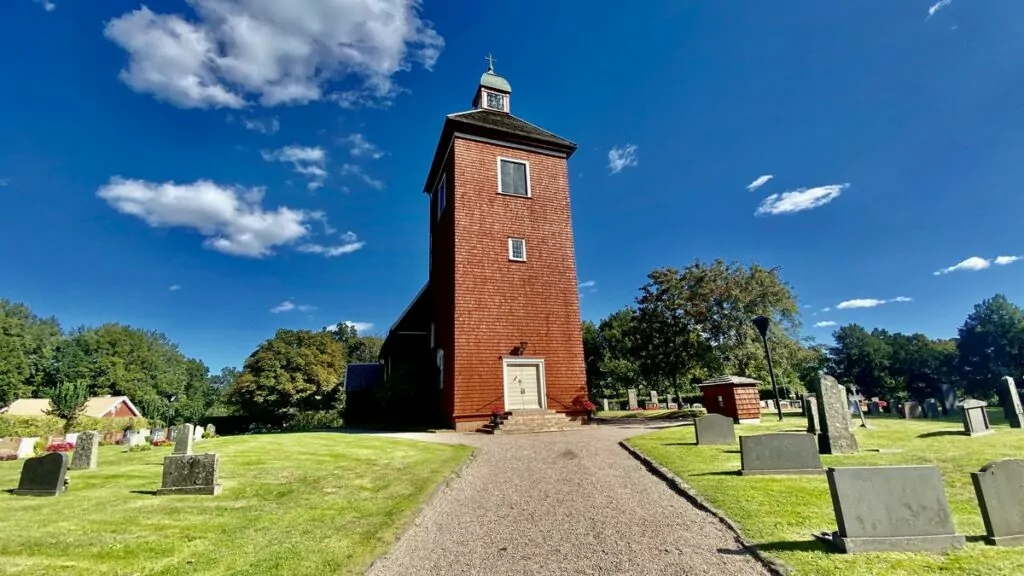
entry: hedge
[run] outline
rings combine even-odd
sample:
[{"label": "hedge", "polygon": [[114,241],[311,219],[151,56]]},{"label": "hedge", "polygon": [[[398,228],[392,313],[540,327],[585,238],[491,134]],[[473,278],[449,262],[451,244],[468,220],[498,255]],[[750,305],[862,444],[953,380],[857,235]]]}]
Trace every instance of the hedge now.
[{"label": "hedge", "polygon": [[[63,420],[54,416],[22,416],[0,415],[0,438],[33,437],[42,437],[63,434]],[[100,418],[84,416],[78,419],[70,432],[80,432],[92,430],[102,433],[106,433],[131,429],[136,430],[149,427],[148,421],[144,418]]]}]

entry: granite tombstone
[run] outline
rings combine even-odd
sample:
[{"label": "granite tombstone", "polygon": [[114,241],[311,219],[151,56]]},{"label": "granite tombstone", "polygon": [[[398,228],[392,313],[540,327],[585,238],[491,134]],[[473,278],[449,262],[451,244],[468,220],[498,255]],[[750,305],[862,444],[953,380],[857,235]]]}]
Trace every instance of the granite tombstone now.
[{"label": "granite tombstone", "polygon": [[1017,546],[1024,545],[1024,460],[1016,459],[1006,459],[988,463],[978,472],[970,473],[986,530],[986,541],[990,544],[998,546]]},{"label": "granite tombstone", "polygon": [[950,384],[942,384],[940,388],[941,400],[942,406],[944,411],[947,416],[953,414],[956,409],[956,391],[954,386]]},{"label": "granite tombstone", "polygon": [[880,402],[876,400],[872,400],[868,405],[868,411],[869,415],[877,417],[882,415],[882,411]]},{"label": "granite tombstone", "polygon": [[822,454],[842,454],[857,453],[859,444],[850,429],[850,414],[848,410],[845,386],[840,385],[833,377],[823,374],[820,378],[817,400],[821,428],[818,437],[818,451]]},{"label": "granite tombstone", "polygon": [[172,454],[178,455],[181,454],[192,454],[193,450],[194,434],[194,428],[192,424],[181,424],[175,428],[174,437],[175,442]]},{"label": "granite tombstone", "polygon": [[938,400],[929,398],[925,400],[924,405],[924,413],[926,418],[931,419],[937,419],[941,417],[941,413]]},{"label": "granite tombstone", "polygon": [[923,413],[920,404],[915,401],[908,401],[901,404],[901,416],[906,419],[918,419],[923,418]]},{"label": "granite tombstone", "polygon": [[845,553],[892,551],[905,552],[940,552],[965,546],[965,538],[955,532],[949,507],[938,468],[933,466],[829,467],[827,475],[838,531],[832,535],[833,542]]},{"label": "granite tombstone", "polygon": [[162,486],[156,493],[160,495],[218,495],[222,489],[219,483],[219,456],[213,452],[205,454],[187,454],[173,455],[165,457],[163,467]]},{"label": "granite tombstone", "polygon": [[72,459],[69,467],[73,470],[89,470],[97,468],[100,436],[97,431],[88,431],[80,433],[77,439]]},{"label": "granite tombstone", "polygon": [[1024,413],[1014,379],[1005,375],[1002,379],[1005,388],[1003,406],[1004,414],[1011,428],[1021,428],[1024,423]]},{"label": "granite tombstone", "polygon": [[816,396],[815,394],[809,394],[805,396],[804,403],[804,409],[807,425],[806,432],[812,434],[818,434],[820,431],[820,426]]},{"label": "granite tombstone", "polygon": [[707,414],[696,419],[694,424],[696,435],[696,440],[698,445],[732,445],[736,443],[735,426],[733,419],[730,417],[718,414]]},{"label": "granite tombstone", "polygon": [[635,411],[639,409],[638,398],[638,391],[635,389],[630,389],[627,391],[628,395],[628,407],[630,411]]},{"label": "granite tombstone", "polygon": [[987,403],[983,401],[974,399],[969,399],[962,402],[959,406],[962,412],[962,421],[965,434],[973,437],[994,432],[991,427],[987,413]]},{"label": "granite tombstone", "polygon": [[823,473],[820,457],[817,448],[814,435],[801,433],[771,433],[767,434],[740,437],[741,463],[741,475],[778,475],[801,474],[818,474]]},{"label": "granite tombstone", "polygon": [[57,452],[52,452],[43,455],[25,460],[20,477],[18,488],[12,492],[16,495],[43,496],[57,496],[65,490],[65,483],[69,460],[65,453]]}]

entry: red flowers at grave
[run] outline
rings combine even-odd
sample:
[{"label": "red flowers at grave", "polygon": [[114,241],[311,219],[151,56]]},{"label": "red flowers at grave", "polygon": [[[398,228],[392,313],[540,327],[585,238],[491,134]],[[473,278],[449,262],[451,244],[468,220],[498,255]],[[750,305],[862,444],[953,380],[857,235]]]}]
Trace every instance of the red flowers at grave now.
[{"label": "red flowers at grave", "polygon": [[47,453],[52,452],[73,452],[75,448],[75,444],[68,442],[56,442],[48,445],[45,450]]},{"label": "red flowers at grave", "polygon": [[165,439],[161,439],[159,440],[155,440],[151,442],[151,443],[153,447],[157,447],[168,446],[174,444],[169,440]]},{"label": "red flowers at grave", "polygon": [[584,400],[584,401],[582,405],[584,410],[588,412],[592,412],[596,410],[597,406],[593,403],[588,399],[589,400]]}]

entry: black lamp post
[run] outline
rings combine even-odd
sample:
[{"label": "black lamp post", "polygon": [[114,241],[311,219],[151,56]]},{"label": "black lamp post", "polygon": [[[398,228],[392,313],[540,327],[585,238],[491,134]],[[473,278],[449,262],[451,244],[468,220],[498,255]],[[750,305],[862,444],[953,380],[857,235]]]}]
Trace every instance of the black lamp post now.
[{"label": "black lamp post", "polygon": [[767,359],[768,366],[779,420],[782,421],[783,417],[779,396],[779,392],[774,372],[772,359],[769,346],[767,340],[767,333],[770,322],[769,318],[762,316],[758,316],[752,320],[762,339]]}]

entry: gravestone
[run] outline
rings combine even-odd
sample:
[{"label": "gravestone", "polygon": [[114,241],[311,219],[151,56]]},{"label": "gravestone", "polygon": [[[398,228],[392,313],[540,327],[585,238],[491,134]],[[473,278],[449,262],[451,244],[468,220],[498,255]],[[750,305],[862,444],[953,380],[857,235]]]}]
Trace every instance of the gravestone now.
[{"label": "gravestone", "polygon": [[165,430],[162,428],[157,428],[152,431],[151,442],[163,441],[165,438]]},{"label": "gravestone", "polygon": [[52,452],[43,455],[25,460],[20,477],[18,488],[12,492],[16,495],[43,496],[57,496],[65,490],[65,480],[69,462],[67,457],[64,453]]},{"label": "gravestone", "polygon": [[807,394],[804,400],[804,408],[807,424],[806,432],[812,434],[818,434],[820,431],[820,426],[816,396],[815,394]]},{"label": "gravestone", "polygon": [[679,405],[675,403],[668,403],[667,406],[667,410],[677,410],[679,409]]},{"label": "gravestone", "polygon": [[934,399],[926,399],[924,403],[924,413],[926,418],[931,419],[937,419],[941,417],[941,414],[938,401]]},{"label": "gravestone", "polygon": [[814,435],[799,433],[771,433],[767,434],[740,437],[741,463],[741,475],[763,475],[816,474],[823,473]]},{"label": "gravestone", "polygon": [[1005,416],[1011,428],[1021,428],[1024,423],[1024,413],[1014,379],[1011,377],[1006,376],[1002,378],[1005,388],[1003,408]]},{"label": "gravestone", "polygon": [[1006,459],[988,463],[978,472],[970,473],[980,507],[987,535],[986,541],[990,544],[998,546],[1017,546],[1024,545],[1024,460],[1014,459]]},{"label": "gravestone", "polygon": [[956,534],[939,470],[934,466],[830,467],[826,473],[838,529],[831,539],[842,551],[848,553],[889,551],[908,552],[941,552],[966,545],[964,536]]},{"label": "gravestone", "polygon": [[821,375],[817,397],[817,404],[820,422],[820,432],[818,436],[818,451],[822,454],[843,454],[856,453],[859,445],[850,429],[850,415],[847,408],[845,388],[829,375]]},{"label": "gravestone", "polygon": [[906,419],[919,419],[923,417],[923,414],[919,403],[915,401],[907,401],[902,404],[901,409],[901,416]]},{"label": "gravestone", "polygon": [[[602,399],[602,407],[605,412],[609,411],[609,402],[607,398],[603,398],[605,399]],[[208,424],[207,427],[207,432],[211,432],[211,436],[213,434],[211,431],[212,424]]]},{"label": "gravestone", "polygon": [[218,481],[219,475],[219,459],[217,454],[213,453],[206,454],[184,454],[167,456],[164,460],[162,482],[162,487],[155,493],[159,495],[218,495],[222,489]]},{"label": "gravestone", "polygon": [[692,410],[693,409],[698,409],[703,410],[704,408],[702,404],[698,403],[695,403],[691,405]]},{"label": "gravestone", "polygon": [[950,384],[941,384],[941,401],[943,409],[946,415],[952,415],[956,409],[956,394],[955,387]]},{"label": "gravestone", "polygon": [[673,394],[669,393],[666,398],[666,404],[672,404],[673,402]]},{"label": "gravestone", "polygon": [[698,445],[732,445],[736,443],[735,428],[733,418],[718,414],[707,414],[696,419],[695,424],[696,440]]},{"label": "gravestone", "polygon": [[193,440],[198,441],[202,439],[204,431],[200,426],[195,426],[193,430]]},{"label": "gravestone", "polygon": [[657,405],[659,404],[659,400],[658,395],[656,391],[652,390],[650,393],[651,403]]},{"label": "gravestone", "polygon": [[95,431],[87,431],[79,434],[71,462],[69,467],[73,470],[91,470],[97,468],[100,434]]},{"label": "gravestone", "polygon": [[899,405],[899,401],[894,399],[890,401],[888,405],[889,409],[891,415],[896,416],[900,416]]},{"label": "gravestone", "polygon": [[637,393],[637,389],[630,389],[627,391],[628,395],[628,402],[629,410],[632,411],[638,410],[639,408]]},{"label": "gravestone", "polygon": [[882,416],[882,411],[880,403],[876,400],[872,400],[868,405],[868,411],[869,415],[874,416]]},{"label": "gravestone", "polygon": [[192,454],[193,450],[193,424],[182,424],[175,428],[174,434],[175,442],[172,454],[178,455],[181,454]]},{"label": "gravestone", "polygon": [[0,438],[0,461],[8,458],[11,459],[17,459],[18,457],[19,448],[21,444],[20,438]]},{"label": "gravestone", "polygon": [[987,403],[983,401],[973,399],[969,399],[962,402],[959,406],[962,411],[962,420],[964,429],[964,433],[972,437],[987,434],[993,432],[987,414]]}]

